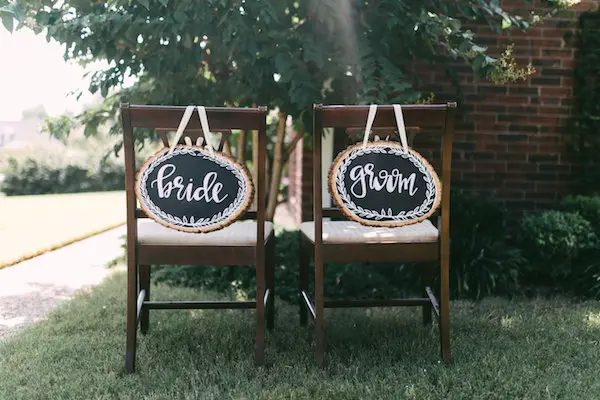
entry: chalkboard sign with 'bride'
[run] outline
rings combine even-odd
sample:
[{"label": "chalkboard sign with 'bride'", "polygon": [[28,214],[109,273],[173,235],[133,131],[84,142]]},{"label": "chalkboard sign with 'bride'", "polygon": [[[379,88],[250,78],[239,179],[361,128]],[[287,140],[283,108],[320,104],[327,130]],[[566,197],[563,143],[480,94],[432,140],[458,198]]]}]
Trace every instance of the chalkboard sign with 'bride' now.
[{"label": "chalkboard sign with 'bride'", "polygon": [[223,228],[233,222],[245,212],[251,204],[254,192],[252,183],[246,168],[239,164],[228,155],[217,152],[212,149],[206,116],[203,108],[198,106],[206,143],[206,147],[177,144],[195,108],[188,107],[172,146],[164,149],[149,158],[139,171],[136,182],[136,194],[141,206],[150,218],[168,227],[187,232],[208,232]]},{"label": "chalkboard sign with 'bride'", "polygon": [[399,107],[395,107],[398,129],[402,143],[388,141],[366,142],[375,113],[371,108],[364,143],[351,146],[337,156],[330,169],[328,187],[334,202],[345,216],[362,224],[371,226],[394,227],[417,223],[431,216],[439,205],[441,197],[440,182],[433,168],[420,154],[407,146],[404,124]]}]

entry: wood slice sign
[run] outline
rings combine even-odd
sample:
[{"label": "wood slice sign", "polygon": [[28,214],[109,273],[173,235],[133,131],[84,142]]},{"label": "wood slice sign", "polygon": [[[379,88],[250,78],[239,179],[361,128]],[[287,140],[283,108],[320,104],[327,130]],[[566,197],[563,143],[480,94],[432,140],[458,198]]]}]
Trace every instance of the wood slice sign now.
[{"label": "wood slice sign", "polygon": [[178,145],[160,151],[148,159],[138,172],[136,182],[136,193],[141,206],[152,219],[165,226],[182,231],[191,232],[208,232],[220,229],[232,223],[248,209],[252,201],[254,191],[251,179],[245,167],[239,164],[230,157],[222,153],[212,152],[202,147]]},{"label": "wood slice sign", "polygon": [[387,227],[395,227],[417,223],[431,216],[439,205],[441,197],[440,184],[437,174],[427,161],[417,152],[396,142],[388,141],[379,141],[350,146],[335,159],[329,171],[328,188],[334,202],[347,217],[364,225]]}]

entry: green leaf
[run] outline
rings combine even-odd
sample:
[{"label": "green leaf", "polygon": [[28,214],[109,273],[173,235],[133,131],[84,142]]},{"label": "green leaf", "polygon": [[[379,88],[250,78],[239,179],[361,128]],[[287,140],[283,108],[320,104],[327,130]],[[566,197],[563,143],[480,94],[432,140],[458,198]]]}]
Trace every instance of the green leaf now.
[{"label": "green leaf", "polygon": [[177,10],[174,14],[173,16],[176,22],[182,23],[186,22],[187,18],[187,16],[183,11]]},{"label": "green leaf", "polygon": [[472,51],[477,53],[481,53],[486,51],[486,48],[476,45],[472,45],[471,50],[472,48]]},{"label": "green leaf", "polygon": [[162,5],[166,7],[168,5],[169,1],[170,0],[158,0]]},{"label": "green leaf", "polygon": [[481,55],[476,56],[474,60],[473,59],[472,68],[475,73],[476,72],[480,70],[482,66],[484,61],[486,60],[486,57],[487,56],[479,54]]},{"label": "green leaf", "polygon": [[23,8],[20,4],[16,3],[13,3],[13,13],[16,19],[20,22],[24,20],[25,18],[25,12]]},{"label": "green leaf", "polygon": [[14,28],[14,19],[12,15],[8,14],[4,14],[0,17],[2,18],[2,22],[4,26],[8,31],[12,33]]},{"label": "green leaf", "polygon": [[150,8],[149,0],[137,0],[139,4],[140,3],[143,7],[144,6],[148,11]]}]

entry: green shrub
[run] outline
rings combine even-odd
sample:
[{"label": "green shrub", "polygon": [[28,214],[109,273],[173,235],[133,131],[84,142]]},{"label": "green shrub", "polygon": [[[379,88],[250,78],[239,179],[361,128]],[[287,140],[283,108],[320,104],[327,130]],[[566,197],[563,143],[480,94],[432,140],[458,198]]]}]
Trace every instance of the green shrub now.
[{"label": "green shrub", "polygon": [[[563,210],[578,213],[590,223],[592,229],[600,242],[600,196],[572,196],[566,198],[561,202],[560,207]],[[600,299],[600,249],[597,245],[596,248],[584,251],[583,259],[584,267],[576,284],[585,290],[585,295]]]},{"label": "green shrub", "polygon": [[524,267],[525,259],[518,248],[512,244],[511,238],[513,234],[510,227],[515,225],[505,208],[488,197],[460,190],[454,190],[451,194],[451,207],[450,228],[451,238],[450,289],[453,297],[477,299],[492,294],[502,294],[515,291],[517,287],[520,270]]},{"label": "green shrub", "polygon": [[31,195],[55,193],[66,193],[115,190],[124,190],[124,167],[116,161],[99,158],[93,159],[74,159],[57,155],[49,156],[42,154],[33,154],[19,159],[15,158],[9,159],[4,178],[0,188],[6,195]]},{"label": "green shrub", "polygon": [[524,274],[524,278],[528,284],[546,286],[552,290],[564,290],[575,293],[584,294],[589,294],[592,286],[593,271],[598,244],[598,238],[587,220],[577,213],[552,210],[528,215],[523,219],[521,232],[519,236],[520,245],[528,261],[528,267]]},{"label": "green shrub", "polygon": [[560,210],[579,214],[590,223],[592,228],[596,234],[596,235],[600,237],[600,196],[570,196],[566,198],[560,203],[559,208]]},{"label": "green shrub", "polygon": [[[514,290],[517,284],[519,271],[525,262],[519,250],[509,244],[507,227],[509,219],[505,210],[489,199],[476,195],[456,191],[452,196],[451,214],[451,293],[453,297],[479,298],[491,294],[498,294]],[[410,264],[345,263],[328,265],[324,270],[325,295],[329,298],[380,298],[404,296],[418,293],[420,281],[419,265]],[[214,290],[228,291],[232,294],[253,297],[255,293],[255,272],[253,267],[204,267],[160,266],[154,269],[153,280],[191,287],[207,287]],[[289,301],[296,301],[298,294],[298,259],[299,231],[282,231],[277,233],[276,291],[278,296]],[[311,262],[309,279],[312,291],[313,267]]]},{"label": "green shrub", "polygon": [[[50,139],[46,141],[40,140],[23,148],[15,149],[0,149],[0,172],[5,174],[4,181],[0,183],[0,190],[8,195],[17,195],[119,190],[124,190],[124,161],[122,157],[123,151],[115,152],[116,147],[119,143],[119,138],[103,132],[94,137],[86,137],[80,132],[76,132],[64,142]],[[155,147],[149,146],[138,150],[137,159],[139,165],[151,154],[155,151]]]}]

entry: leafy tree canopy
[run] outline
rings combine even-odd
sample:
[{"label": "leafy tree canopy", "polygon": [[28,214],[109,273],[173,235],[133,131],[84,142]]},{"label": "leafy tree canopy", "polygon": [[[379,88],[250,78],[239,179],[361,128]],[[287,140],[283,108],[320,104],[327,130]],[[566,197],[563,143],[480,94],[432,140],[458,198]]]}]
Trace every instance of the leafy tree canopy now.
[{"label": "leafy tree canopy", "polygon": [[[284,112],[308,120],[312,104],[316,102],[343,104],[397,102],[413,102],[419,99],[414,63],[445,65],[460,60],[471,64],[477,77],[502,76],[504,65],[488,55],[468,26],[469,22],[483,22],[500,35],[505,30],[528,28],[533,15],[519,16],[506,12],[496,0],[204,0],[18,0],[14,1],[0,0],[1,10],[23,15],[23,24],[63,44],[65,48],[64,57],[84,64],[99,60],[107,61],[110,67],[93,73],[89,90],[93,93],[99,91],[107,99],[101,109],[89,110],[80,116],[90,135],[106,119],[114,120],[120,102],[151,104],[190,104],[247,106],[257,104],[277,107]],[[135,77],[133,85],[124,86],[127,77]]]},{"label": "leafy tree canopy", "polygon": [[24,11],[22,6],[18,2],[6,0],[0,0],[0,20],[2,21],[2,25],[10,32],[12,32],[14,28],[14,23],[16,19],[18,23],[22,21],[24,17]]}]

